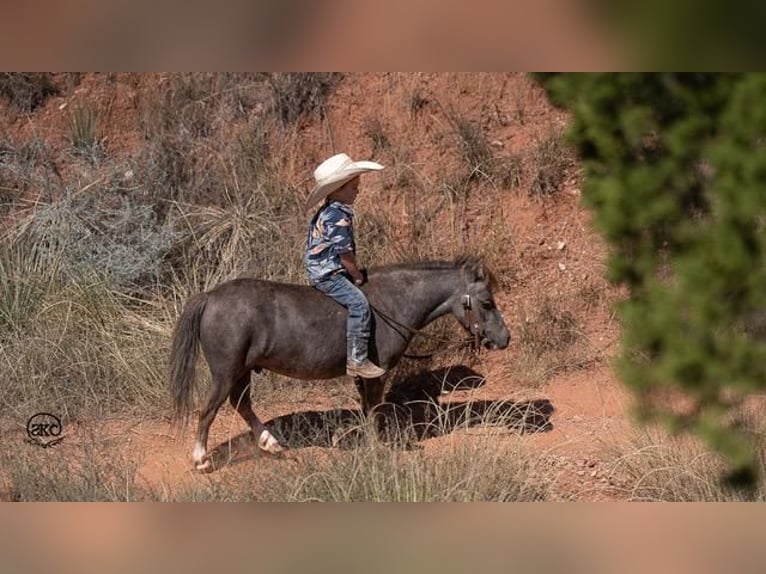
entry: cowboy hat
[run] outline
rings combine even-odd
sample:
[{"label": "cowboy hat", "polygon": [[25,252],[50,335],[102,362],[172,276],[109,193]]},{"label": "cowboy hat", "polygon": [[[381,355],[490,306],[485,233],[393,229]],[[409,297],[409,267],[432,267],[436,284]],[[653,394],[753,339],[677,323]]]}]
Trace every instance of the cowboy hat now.
[{"label": "cowboy hat", "polygon": [[315,204],[324,199],[330,194],[355,177],[365,172],[382,170],[385,166],[371,161],[353,161],[346,153],[338,153],[323,162],[314,170],[315,186],[311,191],[306,201],[305,208],[306,212]]}]

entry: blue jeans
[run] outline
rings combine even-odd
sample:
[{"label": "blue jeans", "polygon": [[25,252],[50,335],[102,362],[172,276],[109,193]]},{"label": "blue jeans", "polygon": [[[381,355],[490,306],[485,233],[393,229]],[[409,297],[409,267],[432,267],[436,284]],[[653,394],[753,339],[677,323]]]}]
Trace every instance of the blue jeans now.
[{"label": "blue jeans", "polygon": [[326,294],[348,309],[347,326],[347,339],[359,338],[370,339],[371,312],[369,304],[363,292],[357,287],[343,273],[337,273],[315,283],[314,287]]}]

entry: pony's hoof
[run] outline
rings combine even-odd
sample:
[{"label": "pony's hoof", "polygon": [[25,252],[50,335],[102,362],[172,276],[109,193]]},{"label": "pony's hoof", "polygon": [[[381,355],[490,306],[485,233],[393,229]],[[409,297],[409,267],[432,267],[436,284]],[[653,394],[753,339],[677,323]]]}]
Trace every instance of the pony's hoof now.
[{"label": "pony's hoof", "polygon": [[268,430],[264,430],[261,434],[258,441],[258,445],[261,450],[268,452],[272,454],[278,454],[284,451],[284,449]]}]

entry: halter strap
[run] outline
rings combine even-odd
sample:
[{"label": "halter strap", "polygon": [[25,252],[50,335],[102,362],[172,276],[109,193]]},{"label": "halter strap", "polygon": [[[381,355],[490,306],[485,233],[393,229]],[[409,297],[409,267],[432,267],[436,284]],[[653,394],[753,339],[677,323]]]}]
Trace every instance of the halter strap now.
[{"label": "halter strap", "polygon": [[[473,300],[469,293],[461,295],[461,303],[465,312],[465,319],[469,326],[469,330],[473,336],[473,339],[464,338],[466,339],[456,340],[446,339],[423,333],[420,329],[416,329],[400,322],[395,319],[375,306],[370,304],[371,309],[376,313],[404,339],[408,338],[400,331],[403,330],[409,333],[413,336],[419,334],[429,339],[443,343],[456,343],[461,344],[471,340],[474,349],[478,349],[480,344],[480,331],[479,326],[473,306]],[[429,358],[433,355],[424,356],[420,355],[415,356],[404,354],[406,358],[418,358],[416,359]]]}]

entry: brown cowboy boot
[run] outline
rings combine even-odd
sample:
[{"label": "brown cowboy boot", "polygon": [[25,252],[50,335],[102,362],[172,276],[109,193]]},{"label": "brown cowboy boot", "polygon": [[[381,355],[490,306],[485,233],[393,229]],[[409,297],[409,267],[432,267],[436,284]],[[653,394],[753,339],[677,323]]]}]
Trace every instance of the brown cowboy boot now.
[{"label": "brown cowboy boot", "polygon": [[351,376],[356,376],[367,379],[378,378],[384,375],[387,371],[372,363],[367,357],[367,348],[368,340],[362,337],[353,337],[348,339],[348,347],[346,369],[347,374]]}]

